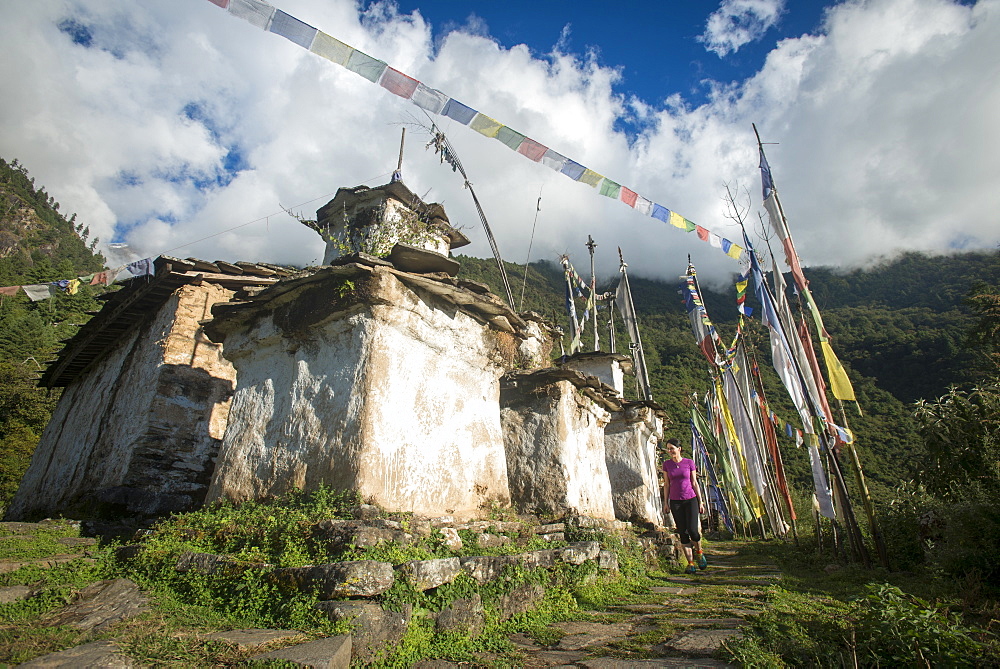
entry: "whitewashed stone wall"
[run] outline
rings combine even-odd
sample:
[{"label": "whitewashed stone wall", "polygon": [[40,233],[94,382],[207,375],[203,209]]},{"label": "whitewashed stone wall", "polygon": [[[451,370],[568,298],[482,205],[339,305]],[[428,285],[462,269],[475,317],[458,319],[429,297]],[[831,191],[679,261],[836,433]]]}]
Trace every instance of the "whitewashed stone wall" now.
[{"label": "whitewashed stone wall", "polygon": [[535,385],[522,376],[515,386],[505,387],[501,396],[501,413],[511,496],[514,505],[520,509],[557,512],[570,511],[612,521],[615,517],[605,453],[604,428],[609,419],[609,413],[581,394],[570,381],[563,380]]},{"label": "whitewashed stone wall", "polygon": [[658,476],[660,464],[656,454],[656,447],[662,436],[663,429],[662,422],[651,408],[643,406],[630,406],[619,412],[613,413],[604,433],[607,465],[616,517],[625,521],[651,523],[659,527],[664,525],[662,509],[662,491]]},{"label": "whitewashed stone wall", "polygon": [[212,326],[213,339],[224,339],[225,353],[238,371],[238,383],[209,498],[243,500],[279,494],[295,488],[313,489],[322,484],[355,491],[385,509],[472,518],[491,500],[508,503],[509,495],[499,413],[499,378],[503,372],[493,332],[452,303],[405,285],[390,272],[377,268],[352,280],[365,302],[346,309],[331,298],[344,280],[333,277],[294,288],[249,315],[218,316]]},{"label": "whitewashed stone wall", "polygon": [[5,517],[14,519],[53,514],[98,502],[122,505],[132,512],[153,513],[191,508],[203,501],[225,420],[235,370],[220,355],[219,346],[207,340],[199,330],[198,321],[207,317],[214,302],[227,300],[232,292],[212,284],[180,287],[148,322],[132,331],[93,368],[69,385],[64,391]]}]

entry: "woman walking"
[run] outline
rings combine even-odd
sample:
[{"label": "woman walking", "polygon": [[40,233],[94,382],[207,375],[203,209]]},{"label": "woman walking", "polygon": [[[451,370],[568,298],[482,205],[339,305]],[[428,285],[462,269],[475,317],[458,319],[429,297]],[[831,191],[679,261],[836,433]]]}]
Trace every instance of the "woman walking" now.
[{"label": "woman walking", "polygon": [[688,562],[687,573],[697,573],[699,568],[704,569],[708,566],[701,547],[701,536],[699,530],[699,514],[704,513],[704,507],[700,500],[696,475],[696,466],[692,459],[682,457],[681,449],[676,439],[669,439],[666,443],[667,460],[663,463],[664,479],[664,512],[669,510],[673,517]]}]

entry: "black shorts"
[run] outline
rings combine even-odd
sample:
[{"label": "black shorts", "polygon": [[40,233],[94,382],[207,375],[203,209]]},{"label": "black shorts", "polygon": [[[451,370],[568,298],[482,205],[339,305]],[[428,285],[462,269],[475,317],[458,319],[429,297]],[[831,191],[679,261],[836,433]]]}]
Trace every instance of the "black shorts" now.
[{"label": "black shorts", "polygon": [[699,530],[699,501],[697,496],[686,500],[669,500],[670,510],[675,522],[676,528],[682,544],[687,544],[700,541],[701,537]]}]

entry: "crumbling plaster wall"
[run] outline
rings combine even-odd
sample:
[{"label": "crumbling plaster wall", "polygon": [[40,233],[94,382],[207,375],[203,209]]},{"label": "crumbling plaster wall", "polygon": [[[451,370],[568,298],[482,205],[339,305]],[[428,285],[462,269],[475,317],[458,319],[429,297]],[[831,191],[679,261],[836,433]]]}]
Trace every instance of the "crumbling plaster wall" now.
[{"label": "crumbling plaster wall", "polygon": [[207,316],[213,303],[228,299],[232,292],[212,284],[180,287],[149,320],[132,330],[104,358],[65,389],[5,517],[14,519],[72,511],[75,507],[96,502],[123,504],[130,512],[155,513],[197,506],[203,499],[225,421],[226,407],[234,376],[233,367],[219,355],[219,348],[199,332],[197,321]]},{"label": "crumbling plaster wall", "polygon": [[650,407],[634,406],[612,414],[611,419],[605,430],[606,459],[616,517],[620,520],[635,522],[652,523],[658,527],[663,525],[662,495],[656,449],[663,432],[662,422]]},{"label": "crumbling plaster wall", "polygon": [[209,498],[242,500],[280,494],[294,488],[314,489],[322,484],[354,491],[387,509],[471,517],[492,500],[508,502],[509,496],[499,417],[499,377],[503,372],[492,331],[449,302],[406,286],[390,273],[376,269],[370,277],[355,279],[363,302],[347,309],[332,299],[337,279],[333,278],[288,292],[272,302],[270,309],[231,329],[225,325],[225,352],[237,369],[239,381]]},{"label": "crumbling plaster wall", "polygon": [[613,520],[615,516],[605,455],[604,428],[610,418],[608,412],[581,394],[571,382],[562,380],[538,386],[504,388],[501,398],[501,414],[512,503],[520,509],[554,512],[573,511],[581,514]]}]

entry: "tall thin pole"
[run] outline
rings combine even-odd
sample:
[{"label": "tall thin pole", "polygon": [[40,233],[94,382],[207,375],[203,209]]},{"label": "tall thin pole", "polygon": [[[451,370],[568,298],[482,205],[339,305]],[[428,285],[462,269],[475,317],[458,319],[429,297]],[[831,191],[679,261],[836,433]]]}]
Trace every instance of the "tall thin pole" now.
[{"label": "tall thin pole", "polygon": [[634,339],[633,346],[635,351],[634,360],[637,372],[637,380],[643,400],[653,400],[652,396],[641,339],[627,275],[627,264],[624,260],[622,252],[619,246],[620,270],[624,289],[625,309],[632,319],[631,327],[627,322],[626,325]]},{"label": "tall thin pole", "polygon": [[401,136],[397,166],[392,176],[391,181],[395,182],[397,181],[401,181],[402,177],[402,167],[406,128],[404,126],[401,130]]},{"label": "tall thin pole", "polygon": [[591,301],[593,305],[592,316],[592,324],[594,335],[594,351],[600,351],[597,322],[596,276],[594,255],[597,245],[589,234],[587,245],[590,257],[591,279]]}]

